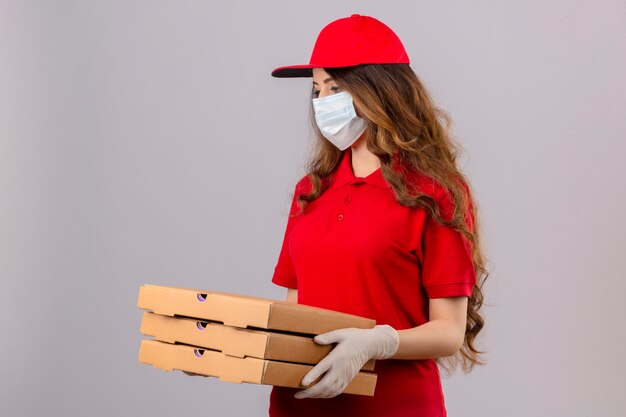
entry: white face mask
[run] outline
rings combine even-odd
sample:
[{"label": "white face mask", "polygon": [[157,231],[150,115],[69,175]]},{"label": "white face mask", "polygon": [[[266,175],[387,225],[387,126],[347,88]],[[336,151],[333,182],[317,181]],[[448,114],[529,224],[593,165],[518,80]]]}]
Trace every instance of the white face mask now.
[{"label": "white face mask", "polygon": [[312,100],[316,123],[322,134],[322,135],[342,151],[346,149],[350,146],[362,135],[366,128],[366,124],[364,120],[356,115],[353,103],[352,96],[346,92],[341,92],[321,98],[315,98]]}]

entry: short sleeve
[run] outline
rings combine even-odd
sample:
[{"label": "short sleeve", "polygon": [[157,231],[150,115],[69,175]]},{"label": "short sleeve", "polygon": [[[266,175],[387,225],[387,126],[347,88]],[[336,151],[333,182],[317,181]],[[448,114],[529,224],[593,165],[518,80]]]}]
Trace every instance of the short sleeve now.
[{"label": "short sleeve", "polygon": [[302,194],[308,191],[308,177],[304,177],[296,185],[291,205],[281,248],[272,278],[272,282],[277,285],[289,288],[298,288],[298,282],[297,277],[290,253],[289,248],[289,239],[291,231],[300,218],[299,211],[299,207],[297,203],[297,197]]},{"label": "short sleeve", "polygon": [[[471,296],[473,288],[476,282],[476,275],[472,259],[470,242],[465,239],[462,234],[451,227],[442,225],[430,216],[425,221],[422,239],[422,282],[429,298],[437,298],[463,296]],[[471,231],[473,227],[472,204],[470,199],[470,207],[466,212],[466,221]],[[450,200],[443,199],[438,201],[443,204],[442,211],[451,213]]]}]

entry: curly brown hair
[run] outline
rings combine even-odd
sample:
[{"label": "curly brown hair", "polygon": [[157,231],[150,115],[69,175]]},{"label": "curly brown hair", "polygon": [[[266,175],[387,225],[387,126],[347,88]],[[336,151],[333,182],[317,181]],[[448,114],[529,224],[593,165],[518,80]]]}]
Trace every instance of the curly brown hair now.
[{"label": "curly brown hair", "polygon": [[[475,339],[484,326],[484,319],[479,311],[483,304],[483,286],[488,275],[479,237],[479,228],[476,206],[472,200],[468,181],[458,168],[456,163],[461,149],[450,134],[451,119],[446,112],[436,107],[430,95],[409,64],[378,64],[324,69],[340,87],[352,95],[357,113],[367,122],[366,139],[367,148],[380,159],[381,173],[390,185],[398,202],[404,206],[422,208],[438,222],[459,231],[469,244],[477,280],[468,301],[466,329],[463,345],[454,357],[435,359],[450,374],[459,363],[465,373],[470,372],[474,366],[486,364],[478,357],[485,352],[476,349]],[[307,165],[307,177],[310,191],[298,194],[297,201],[302,213],[310,202],[320,197],[329,184],[329,180],[339,163],[342,152],[322,136],[314,121],[312,108],[310,111],[312,126],[316,134],[315,148]],[[435,183],[445,192],[444,200],[423,188],[423,182],[412,180],[416,178],[426,178]],[[441,207],[443,201],[448,201],[445,207]]]}]

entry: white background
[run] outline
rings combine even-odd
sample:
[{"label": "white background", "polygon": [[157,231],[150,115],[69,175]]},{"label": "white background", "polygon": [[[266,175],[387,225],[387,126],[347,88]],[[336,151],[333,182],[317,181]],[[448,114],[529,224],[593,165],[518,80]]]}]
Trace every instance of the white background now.
[{"label": "white background", "polygon": [[461,164],[471,180],[480,210],[491,274],[486,286],[486,326],[480,340],[488,365],[443,381],[450,417],[621,416],[626,407],[624,351],[626,214],[626,1],[610,1],[287,1],[0,1],[0,414],[8,416],[210,415],[221,416],[267,416],[269,387],[233,384],[159,371],[137,362],[141,313],[135,306],[139,286],[146,283],[202,288],[283,299],[285,290],[270,283],[281,242],[293,185],[304,173],[303,163],[309,150],[307,108],[310,79],[273,79],[269,73],[276,66],[306,63],[319,30],[330,21],[356,13],[374,16],[391,26],[405,43],[413,67],[438,102],[454,118],[456,135],[466,150]]}]

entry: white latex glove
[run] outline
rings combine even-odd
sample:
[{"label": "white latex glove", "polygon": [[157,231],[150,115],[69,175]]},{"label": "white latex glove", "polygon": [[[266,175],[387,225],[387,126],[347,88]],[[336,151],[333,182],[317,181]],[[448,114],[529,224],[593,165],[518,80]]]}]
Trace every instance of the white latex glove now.
[{"label": "white latex glove", "polygon": [[337,343],[333,350],[310,371],[305,376],[302,381],[303,385],[307,386],[321,375],[326,374],[314,385],[304,390],[298,391],[293,397],[298,398],[330,398],[339,395],[354,378],[366,362],[371,359],[386,359],[394,355],[398,349],[399,339],[397,331],[389,325],[378,325],[371,329],[345,328],[317,335],[314,339],[317,344],[325,344]]}]

